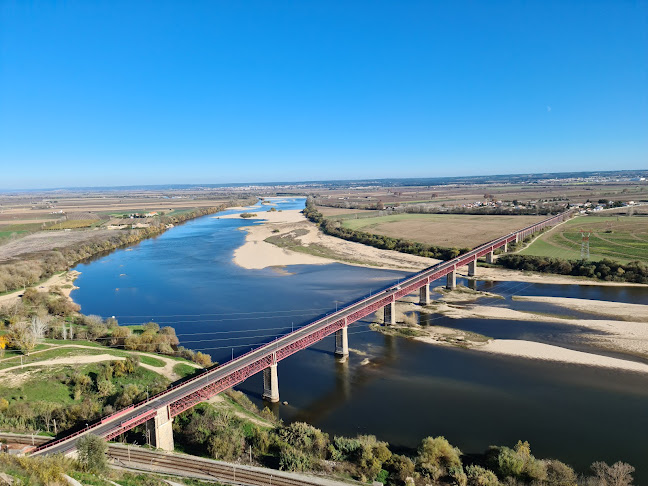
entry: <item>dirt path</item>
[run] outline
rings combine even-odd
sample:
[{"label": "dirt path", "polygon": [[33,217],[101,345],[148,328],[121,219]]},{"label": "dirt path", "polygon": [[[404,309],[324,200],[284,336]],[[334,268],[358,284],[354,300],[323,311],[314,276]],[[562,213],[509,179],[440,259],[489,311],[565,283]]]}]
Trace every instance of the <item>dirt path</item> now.
[{"label": "dirt path", "polygon": [[[71,301],[70,295],[72,291],[79,287],[74,286],[73,282],[81,273],[77,271],[67,271],[53,276],[41,283],[33,287],[40,292],[50,292],[53,287],[59,287],[64,296]],[[20,300],[24,290],[19,290],[8,294],[0,296],[0,306],[9,306],[13,305]]]},{"label": "dirt path", "polygon": [[9,371],[28,367],[43,366],[69,365],[78,365],[95,363],[104,361],[125,360],[126,358],[108,354],[101,354],[99,355],[89,355],[58,358],[19,365],[0,370],[0,374],[3,374]]},{"label": "dirt path", "polygon": [[[164,366],[160,367],[140,362],[140,366],[166,377],[172,382],[182,378],[174,370],[175,365],[183,363],[200,370],[202,366],[193,363],[182,361],[177,361],[171,358],[149,353],[122,351],[134,355],[143,356],[147,356],[163,362]],[[93,355],[63,358],[59,358],[34,362],[25,364],[24,366],[47,366],[53,364],[83,364],[111,360],[123,360],[127,358],[110,354],[101,354],[99,355]],[[71,348],[88,349],[98,351],[104,350],[102,348],[75,344],[55,345],[47,343],[50,347],[47,349],[41,350],[31,353],[30,356],[35,354],[62,348]],[[93,361],[82,361],[76,362],[75,359],[90,358],[96,357],[104,357]],[[10,370],[21,368],[19,364],[18,366],[2,369],[0,373]],[[2,360],[16,359],[16,356]]]}]

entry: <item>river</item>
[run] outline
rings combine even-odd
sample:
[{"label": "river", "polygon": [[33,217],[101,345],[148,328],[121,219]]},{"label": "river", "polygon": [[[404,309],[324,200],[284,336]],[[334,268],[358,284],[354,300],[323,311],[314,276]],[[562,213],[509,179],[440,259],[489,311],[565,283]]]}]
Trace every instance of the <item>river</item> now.
[{"label": "river", "polygon": [[[345,363],[336,362],[332,336],[279,363],[280,398],[289,405],[275,405],[275,410],[285,421],[304,420],[332,434],[372,434],[398,447],[413,448],[427,435],[442,435],[466,453],[481,453],[491,444],[512,446],[520,439],[529,441],[535,456],[557,458],[584,472],[594,460],[625,461],[635,465],[637,483],[648,482],[648,468],[644,465],[648,452],[648,376],[629,372],[503,357],[460,348],[438,347],[398,337],[385,336],[368,329],[368,320],[353,324],[349,331],[350,359]],[[406,274],[402,272],[357,267],[334,263],[326,265],[295,265],[280,269],[246,270],[232,263],[232,252],[243,243],[246,233],[238,228],[257,223],[253,220],[219,219],[217,214],[196,219],[133,246],[76,266],[81,273],[72,296],[86,314],[117,317],[121,325],[151,321],[174,327],[183,346],[210,353],[215,361],[225,361],[329,311],[338,305],[369,293]],[[645,288],[479,282],[479,288],[507,296],[504,306],[559,313],[553,306],[510,300],[512,294],[588,298],[648,304],[648,292]],[[575,343],[574,334],[592,331],[554,324],[466,319],[444,323],[498,337],[533,340],[584,349]],[[256,375],[237,387],[261,406],[262,375]],[[278,209],[303,209],[304,199],[284,199],[276,205]],[[252,212],[268,211],[269,206],[257,205]],[[221,214],[242,212],[232,209]]]}]

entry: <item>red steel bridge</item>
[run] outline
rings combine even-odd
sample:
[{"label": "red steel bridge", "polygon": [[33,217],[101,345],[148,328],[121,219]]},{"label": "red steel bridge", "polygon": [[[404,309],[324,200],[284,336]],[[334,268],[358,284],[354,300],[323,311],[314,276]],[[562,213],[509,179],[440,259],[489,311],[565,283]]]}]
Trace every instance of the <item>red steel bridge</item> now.
[{"label": "red steel bridge", "polygon": [[457,268],[468,265],[470,274],[474,275],[477,259],[485,256],[487,261],[492,261],[494,250],[501,248],[505,250],[509,243],[523,240],[534,233],[547,227],[555,225],[569,218],[568,211],[489,242],[451,260],[442,262],[416,273],[378,293],[351,303],[290,333],[219,366],[206,370],[201,374],[168,389],[142,402],[119,411],[85,427],[81,430],[35,448],[31,454],[72,453],[75,449],[76,440],[82,435],[91,433],[110,440],[139,425],[146,423],[151,443],[161,449],[173,449],[173,440],[171,427],[173,417],[227,389],[240,383],[258,372],[264,371],[264,398],[274,401],[278,401],[278,389],[276,367],[278,362],[295,353],[304,349],[336,332],[336,355],[348,355],[347,327],[354,322],[381,309],[385,308],[385,324],[394,323],[394,304],[400,298],[419,290],[422,304],[429,303],[429,283],[447,275],[447,287],[454,287]]}]

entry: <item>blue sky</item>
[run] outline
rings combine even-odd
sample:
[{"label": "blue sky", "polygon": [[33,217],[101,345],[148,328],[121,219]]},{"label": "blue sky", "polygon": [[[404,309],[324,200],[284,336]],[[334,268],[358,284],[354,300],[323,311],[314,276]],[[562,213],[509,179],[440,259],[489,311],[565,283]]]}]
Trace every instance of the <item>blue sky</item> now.
[{"label": "blue sky", "polygon": [[648,2],[622,1],[330,1],[61,1],[57,2],[0,0],[0,188],[177,183],[197,183],[465,175],[584,170],[644,169],[648,167]]}]

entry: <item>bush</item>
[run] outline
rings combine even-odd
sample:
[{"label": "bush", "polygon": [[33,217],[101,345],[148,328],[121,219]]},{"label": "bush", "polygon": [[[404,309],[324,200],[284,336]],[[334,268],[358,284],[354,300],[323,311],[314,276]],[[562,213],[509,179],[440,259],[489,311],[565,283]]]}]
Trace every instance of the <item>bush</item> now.
[{"label": "bush", "polygon": [[499,482],[497,476],[491,471],[480,466],[476,465],[471,465],[466,468],[466,473],[468,486],[499,486]]},{"label": "bush", "polygon": [[490,460],[489,462],[500,478],[506,478],[508,477],[525,481],[544,481],[547,477],[547,467],[544,461],[537,460],[531,453],[529,443],[527,442],[518,441],[513,450],[507,447],[493,447],[489,452]]},{"label": "bush", "polygon": [[107,449],[107,443],[101,438],[92,434],[86,434],[77,440],[76,446],[78,453],[78,459],[80,463],[85,471],[100,473],[107,470],[107,459],[106,455]]},{"label": "bush", "polygon": [[385,466],[391,477],[401,484],[405,484],[407,477],[413,478],[415,474],[415,467],[413,462],[407,456],[393,454]]},{"label": "bush", "polygon": [[300,451],[292,448],[288,448],[280,450],[279,459],[279,465],[281,470],[292,471],[308,471],[311,467],[311,460],[307,455]]},{"label": "bush", "polygon": [[553,486],[576,486],[577,482],[577,476],[572,468],[558,460],[546,460],[547,482]]},{"label": "bush", "polygon": [[238,459],[240,455],[244,452],[245,446],[245,439],[240,429],[231,427],[230,428],[220,427],[216,427],[212,432],[208,440],[208,452],[212,458],[227,461],[232,461]]},{"label": "bush", "polygon": [[460,457],[461,453],[459,449],[452,446],[448,442],[444,437],[440,436],[435,438],[428,437],[423,440],[418,452],[417,465],[418,469],[423,475],[436,481],[440,478],[449,474],[450,468],[461,468],[461,462]]},{"label": "bush", "polygon": [[306,453],[310,454],[324,459],[329,442],[328,435],[311,425],[301,422],[295,422],[279,430],[279,436],[288,444]]}]

